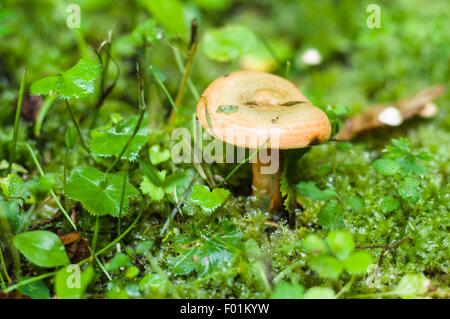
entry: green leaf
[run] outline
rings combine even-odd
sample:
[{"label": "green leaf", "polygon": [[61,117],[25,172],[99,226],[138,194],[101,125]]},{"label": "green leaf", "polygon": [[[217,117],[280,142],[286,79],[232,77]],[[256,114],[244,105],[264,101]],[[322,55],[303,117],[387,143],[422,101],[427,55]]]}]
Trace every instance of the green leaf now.
[{"label": "green leaf", "polygon": [[146,241],[143,241],[139,242],[136,246],[136,253],[140,255],[143,255],[148,252],[152,249],[154,245],[154,241],[150,240]]},{"label": "green leaf", "polygon": [[144,22],[140,24],[131,32],[130,37],[132,43],[137,46],[141,46],[145,44],[143,42],[145,38],[147,44],[155,43],[159,41],[163,34],[163,30],[157,27],[157,22],[153,19],[149,19]]},{"label": "green leaf", "polygon": [[[75,200],[79,201],[87,211],[94,215],[99,216],[108,214],[112,216],[118,217],[120,212],[120,204],[122,192],[123,180],[123,173],[111,174],[109,173],[105,174],[97,169],[92,167],[87,167],[83,168],[76,168],[72,173],[70,179],[67,185],[68,196]],[[122,215],[125,215],[128,209],[128,197],[137,195],[138,191],[127,181],[125,189],[125,194],[123,202]]]},{"label": "green leaf", "polygon": [[123,253],[117,253],[110,261],[105,264],[105,268],[110,271],[117,271],[122,267],[128,267],[132,265],[131,260],[129,256]]},{"label": "green leaf", "polygon": [[160,145],[158,144],[154,144],[149,150],[149,156],[150,160],[153,165],[157,165],[161,163],[165,162],[170,159],[171,155],[169,150],[167,149],[161,150]]},{"label": "green leaf", "polygon": [[330,189],[321,190],[317,188],[314,182],[310,181],[311,182],[301,182],[296,185],[296,187],[300,193],[312,199],[319,200],[326,200],[336,198],[337,195],[335,191],[336,190]]},{"label": "green leaf", "polygon": [[134,278],[139,275],[139,268],[135,266],[130,266],[126,271],[124,275],[125,278],[130,279]]},{"label": "green leaf", "polygon": [[355,245],[352,234],[345,231],[332,231],[327,236],[326,241],[331,250],[336,256],[340,260],[346,259],[354,249]]},{"label": "green leaf", "polygon": [[418,158],[425,161],[429,161],[433,159],[433,157],[431,155],[424,151],[419,152],[416,156]]},{"label": "green leaf", "polygon": [[317,272],[319,276],[325,279],[337,280],[342,272],[344,268],[341,262],[335,258],[325,255],[321,255],[312,259],[310,264],[312,269]]},{"label": "green leaf", "polygon": [[303,295],[305,291],[305,289],[302,285],[298,284],[291,284],[284,282],[282,282],[275,287],[270,298],[273,299],[299,299],[303,298]]},{"label": "green leaf", "polygon": [[23,255],[31,262],[40,267],[46,267],[50,268],[69,264],[70,262],[63,244],[58,236],[52,232],[37,230],[23,233],[16,235],[13,240],[14,244]]},{"label": "green leaf", "polygon": [[362,198],[357,195],[352,195],[346,200],[346,204],[350,206],[353,210],[353,211],[357,212],[361,210],[365,206],[365,202],[363,198]]},{"label": "green leaf", "polygon": [[387,213],[391,212],[395,210],[399,207],[399,201],[395,198],[391,196],[389,196],[384,198],[381,204],[382,211],[383,213]]},{"label": "green leaf", "polygon": [[85,59],[81,59],[77,64],[65,72],[61,75],[48,77],[34,82],[31,88],[31,93],[34,95],[52,95],[57,94],[62,99],[83,99],[93,94],[95,87],[95,80],[100,76],[102,68],[101,64],[97,62]]},{"label": "green leaf", "polygon": [[344,260],[344,263],[346,270],[352,274],[361,275],[365,273],[367,269],[372,263],[372,257],[368,252],[362,251],[358,251],[360,252],[355,252],[351,254],[348,258]]},{"label": "green leaf", "polygon": [[50,290],[42,280],[32,282],[23,286],[18,288],[19,292],[23,294],[30,297],[32,299],[50,299]]},{"label": "green leaf", "polygon": [[327,247],[325,241],[317,235],[313,234],[309,235],[303,240],[302,245],[307,251],[313,254],[319,254],[323,253],[327,251]]},{"label": "green leaf", "polygon": [[412,177],[406,177],[398,186],[398,191],[401,197],[406,201],[411,204],[415,204],[419,201],[421,192],[419,188],[419,182],[416,178]]},{"label": "green leaf", "polygon": [[405,299],[413,299],[419,297],[423,295],[428,291],[431,284],[430,280],[422,275],[418,274],[406,274],[401,280],[393,292],[395,294]]},{"label": "green leaf", "polygon": [[[90,150],[95,157],[105,157],[118,156],[129,139],[132,135],[138,121],[138,117],[134,116],[128,119],[122,119],[115,124],[111,123],[108,126],[99,128],[96,130],[91,132],[92,137],[90,143]],[[141,126],[128,147],[122,158],[133,162],[137,157],[141,148],[148,140],[148,130],[144,123]]]},{"label": "green leaf", "polygon": [[[140,185],[140,190],[141,188],[142,193],[147,195],[154,201],[159,201],[163,199],[165,194],[165,188],[161,186],[156,185],[146,176],[144,176],[143,180]],[[166,171],[164,170],[160,172],[157,172],[158,179],[164,183],[166,176]]]},{"label": "green leaf", "polygon": [[167,175],[165,187],[166,194],[170,194],[173,198],[175,188],[177,193],[177,197],[180,198],[187,192],[189,187],[193,182],[194,176],[195,178],[195,173],[193,169],[189,169],[185,170],[180,170],[168,176]]},{"label": "green leaf", "polygon": [[146,296],[152,296],[153,298],[164,297],[169,290],[169,282],[166,277],[159,274],[150,273],[145,275],[139,282],[139,288],[142,293]]},{"label": "green leaf", "polygon": [[243,235],[240,229],[226,221],[222,221],[213,229],[203,229],[200,234],[187,236],[183,234],[175,240],[174,245],[179,254],[178,256],[168,258],[169,269],[175,274],[180,275],[186,275],[195,270],[201,278],[202,277],[215,271],[224,269],[231,266],[231,261],[234,254],[242,249],[242,245],[241,240]]},{"label": "green leaf", "polygon": [[183,8],[183,4],[178,0],[166,0],[162,1],[146,0],[138,0],[152,15],[167,30],[172,33],[176,33],[183,37],[187,34],[187,30],[184,17]]},{"label": "green leaf", "polygon": [[59,83],[59,79],[55,76],[50,76],[52,77],[47,77],[37,81],[33,83],[30,89],[32,95],[53,95],[58,94],[57,88]]},{"label": "green leaf", "polygon": [[211,193],[207,186],[199,184],[195,184],[192,189],[192,192],[189,197],[189,199],[191,202],[200,206],[205,214],[209,215],[213,213],[216,209],[223,205],[225,201],[230,194],[230,193],[227,189],[219,188],[215,188]]},{"label": "green leaf", "polygon": [[397,159],[397,162],[399,165],[402,176],[408,176],[414,174],[419,175],[423,175],[426,173],[427,169],[424,165],[416,163],[416,159],[414,157],[408,156],[409,157],[405,157]]},{"label": "green leaf", "polygon": [[84,297],[87,288],[94,278],[94,270],[92,266],[88,266],[83,272],[77,265],[70,265],[59,270],[55,277],[54,289],[57,296],[61,299],[80,299]]},{"label": "green leaf", "polygon": [[306,291],[303,297],[305,299],[336,299],[336,295],[333,289],[326,287],[312,287]]},{"label": "green leaf", "polygon": [[206,54],[210,59],[221,62],[228,62],[244,55],[251,55],[265,59],[271,59],[270,53],[259,38],[248,27],[237,25],[230,25],[216,29],[210,29],[206,31],[203,41],[203,46]]},{"label": "green leaf", "polygon": [[74,126],[71,125],[66,128],[65,137],[65,143],[67,148],[69,149],[73,148],[76,142],[77,138],[77,134],[76,130]]},{"label": "green leaf", "polygon": [[349,109],[346,105],[342,104],[331,105],[331,109],[336,115],[341,116],[345,115],[349,113]]},{"label": "green leaf", "polygon": [[391,159],[377,159],[373,164],[375,170],[379,173],[387,176],[396,174],[399,170],[400,168],[397,162]]},{"label": "green leaf", "polygon": [[343,223],[343,219],[341,209],[337,201],[336,200],[332,200],[323,205],[318,215],[318,220],[321,225],[331,230],[337,229],[342,227]]},{"label": "green leaf", "polygon": [[409,148],[409,141],[405,138],[400,138],[398,139],[392,139],[392,144],[394,144],[397,149],[401,151],[406,155],[410,155],[411,153],[410,149]]}]

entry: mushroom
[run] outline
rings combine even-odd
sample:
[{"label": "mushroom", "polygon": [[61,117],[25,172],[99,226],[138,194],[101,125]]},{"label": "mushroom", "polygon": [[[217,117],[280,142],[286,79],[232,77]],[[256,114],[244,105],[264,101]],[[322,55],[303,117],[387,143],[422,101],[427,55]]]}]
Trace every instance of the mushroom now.
[{"label": "mushroom", "polygon": [[[271,199],[269,209],[272,215],[276,212],[282,210],[282,197],[280,191],[280,178],[282,167],[282,150],[303,148],[320,144],[329,140],[331,133],[331,125],[327,116],[322,110],[316,107],[289,81],[280,77],[267,73],[247,71],[237,71],[219,78],[212,82],[204,92],[197,105],[197,116],[204,129],[212,136],[227,143],[246,148],[255,149],[261,148],[256,160],[252,163],[253,181],[252,186],[253,194],[266,196]],[[264,150],[270,158],[277,163],[268,163],[262,160],[261,154]],[[274,172],[267,173],[269,166],[275,164]]]}]

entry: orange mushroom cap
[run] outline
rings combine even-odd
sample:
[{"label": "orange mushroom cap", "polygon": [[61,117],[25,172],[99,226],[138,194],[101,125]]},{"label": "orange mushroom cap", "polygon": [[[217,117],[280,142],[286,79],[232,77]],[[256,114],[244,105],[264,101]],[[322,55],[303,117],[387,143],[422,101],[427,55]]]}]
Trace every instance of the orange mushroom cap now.
[{"label": "orange mushroom cap", "polygon": [[278,76],[262,72],[238,71],[219,78],[212,82],[204,92],[197,105],[197,116],[203,127],[213,136],[227,143],[242,147],[255,149],[267,142],[263,148],[284,149],[301,148],[319,144],[329,139],[331,134],[331,126],[328,118],[322,110],[316,107],[289,81]]}]

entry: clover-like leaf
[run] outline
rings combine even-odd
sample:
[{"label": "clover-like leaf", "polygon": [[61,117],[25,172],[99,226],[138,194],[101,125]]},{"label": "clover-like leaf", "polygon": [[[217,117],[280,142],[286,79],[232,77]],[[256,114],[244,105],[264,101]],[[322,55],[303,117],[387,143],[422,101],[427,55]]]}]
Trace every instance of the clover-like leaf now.
[{"label": "clover-like leaf", "polygon": [[[140,188],[143,194],[149,195],[152,200],[154,201],[158,201],[162,200],[165,194],[165,189],[161,184],[155,183],[147,176],[144,176],[143,180],[140,185]],[[164,183],[166,178],[166,171],[164,170],[156,173],[158,178],[161,182],[162,183]]]},{"label": "clover-like leaf", "polygon": [[359,251],[351,254],[348,258],[344,260],[344,264],[347,271],[353,274],[359,275],[364,274],[369,266],[372,262],[372,256],[367,252],[363,251]]},{"label": "clover-like leaf", "polygon": [[157,165],[166,161],[170,159],[171,155],[169,150],[165,149],[161,150],[161,148],[159,144],[154,144],[149,150],[149,154],[150,160],[153,165]]},{"label": "clover-like leaf", "polygon": [[[119,173],[116,174],[104,173],[93,167],[76,168],[72,173],[69,181],[67,185],[68,196],[75,200],[79,201],[91,214],[99,216],[108,214],[112,216],[118,217],[120,213],[120,204],[122,192],[123,180],[123,175]],[[128,198],[139,193],[131,184],[127,182],[125,189],[122,211],[122,215],[126,214],[128,206]]]},{"label": "clover-like leaf", "polygon": [[331,250],[337,257],[337,258],[342,260],[347,258],[353,250],[355,246],[354,242],[353,237],[350,233],[343,231],[333,231],[328,234],[326,241]]},{"label": "clover-like leaf", "polygon": [[207,186],[198,184],[193,186],[192,192],[189,198],[191,202],[195,203],[201,207],[204,213],[208,215],[212,214],[215,210],[223,204],[230,193],[227,189],[219,188],[215,188],[211,193]]},{"label": "clover-like leaf", "polygon": [[22,233],[15,236],[13,240],[14,244],[21,253],[30,261],[36,265],[42,267],[55,267],[69,264],[70,262],[63,244],[58,236],[52,232],[37,230]]},{"label": "clover-like leaf", "polygon": [[340,261],[333,257],[325,255],[321,255],[316,257],[311,260],[311,267],[314,271],[318,273],[320,277],[327,279],[336,280],[340,275],[344,269],[343,265]]},{"label": "clover-like leaf", "polygon": [[[91,133],[92,137],[90,144],[91,153],[96,157],[105,157],[118,156],[129,139],[132,135],[138,120],[136,116],[128,119],[123,119],[113,125],[111,124],[105,127],[99,128]],[[121,158],[131,161],[136,159],[142,146],[147,142],[148,130],[145,125],[141,125],[141,126],[131,142],[128,146],[126,151]]]},{"label": "clover-like leaf", "polygon": [[97,62],[85,59],[81,59],[77,64],[62,74],[60,75],[44,78],[33,83],[31,87],[31,93],[34,95],[52,95],[57,94],[62,99],[82,99],[86,98],[94,93],[95,85],[95,80],[100,76],[102,68],[101,64]]}]

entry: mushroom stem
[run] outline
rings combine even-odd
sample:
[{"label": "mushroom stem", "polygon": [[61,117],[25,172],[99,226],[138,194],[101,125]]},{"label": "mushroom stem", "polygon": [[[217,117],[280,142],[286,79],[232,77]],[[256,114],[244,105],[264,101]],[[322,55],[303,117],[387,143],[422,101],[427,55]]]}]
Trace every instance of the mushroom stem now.
[{"label": "mushroom stem", "polygon": [[[280,178],[282,167],[282,155],[280,150],[276,150],[268,149],[268,155],[271,159],[266,163],[262,162],[259,153],[256,157],[256,162],[252,163],[252,168],[253,178],[252,189],[253,195],[257,195],[269,198],[270,200],[269,212],[273,215],[278,211],[282,210],[283,203],[282,198],[280,191]],[[271,174],[264,174],[262,170],[266,167],[273,166],[275,165],[276,171]],[[278,158],[271,156],[273,152],[279,152]]]}]

